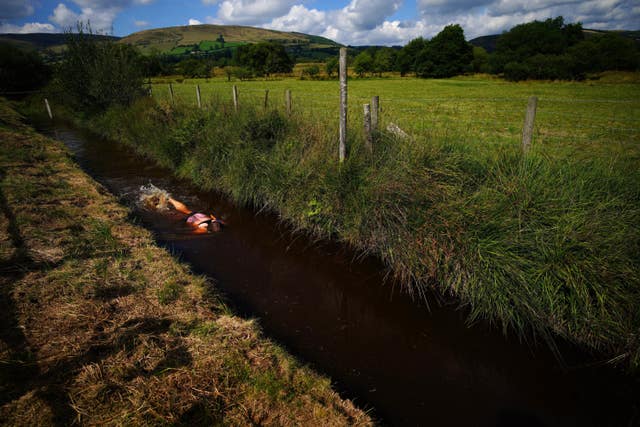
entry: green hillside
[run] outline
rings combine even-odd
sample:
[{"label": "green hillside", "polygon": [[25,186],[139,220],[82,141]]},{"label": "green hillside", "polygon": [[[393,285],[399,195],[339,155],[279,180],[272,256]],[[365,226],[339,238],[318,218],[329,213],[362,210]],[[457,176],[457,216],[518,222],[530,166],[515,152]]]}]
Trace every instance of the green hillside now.
[{"label": "green hillside", "polygon": [[267,41],[280,43],[284,45],[288,52],[299,60],[310,59],[322,59],[327,56],[336,54],[340,45],[326,38],[299,33],[277,31],[260,28],[241,26],[207,25],[192,25],[154,29],[137,32],[121,39],[120,42],[130,44],[137,47],[144,53],[158,52],[159,53],[179,56],[186,55],[199,55],[204,56],[226,50],[230,50],[242,44],[263,42]]}]

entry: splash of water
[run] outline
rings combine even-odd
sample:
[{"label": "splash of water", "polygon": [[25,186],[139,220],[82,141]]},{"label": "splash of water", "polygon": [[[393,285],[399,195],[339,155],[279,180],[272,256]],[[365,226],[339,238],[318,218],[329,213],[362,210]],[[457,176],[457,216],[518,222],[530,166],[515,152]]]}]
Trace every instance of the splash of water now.
[{"label": "splash of water", "polygon": [[140,186],[140,194],[137,202],[144,208],[156,210],[168,210],[169,208],[168,201],[171,196],[166,190],[157,187],[151,183]]}]

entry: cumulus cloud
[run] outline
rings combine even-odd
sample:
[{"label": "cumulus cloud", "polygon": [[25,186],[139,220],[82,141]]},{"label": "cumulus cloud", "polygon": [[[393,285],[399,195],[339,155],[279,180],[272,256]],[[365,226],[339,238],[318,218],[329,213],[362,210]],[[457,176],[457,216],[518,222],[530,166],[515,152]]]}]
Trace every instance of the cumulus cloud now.
[{"label": "cumulus cloud", "polygon": [[2,4],[0,4],[0,20],[20,18],[32,15],[34,11],[34,9],[31,1],[19,0],[3,0]]},{"label": "cumulus cloud", "polygon": [[226,0],[219,4],[217,19],[220,23],[232,24],[257,25],[265,23],[272,19],[285,15],[299,0]]},{"label": "cumulus cloud", "polygon": [[204,24],[200,21],[196,19],[191,18],[190,20],[189,18],[188,24],[189,26],[196,25],[200,25]]},{"label": "cumulus cloud", "polygon": [[0,33],[18,33],[22,34],[31,33],[52,33],[57,32],[56,28],[52,24],[46,23],[32,22],[34,23],[27,23],[21,26],[10,24],[5,23],[0,25]]},{"label": "cumulus cloud", "polygon": [[117,15],[124,9],[136,5],[146,5],[151,3],[155,0],[72,0],[80,9],[78,13],[68,7],[65,3],[59,3],[49,17],[49,20],[62,28],[74,28],[77,22],[90,22],[93,30],[97,32],[109,32]]}]

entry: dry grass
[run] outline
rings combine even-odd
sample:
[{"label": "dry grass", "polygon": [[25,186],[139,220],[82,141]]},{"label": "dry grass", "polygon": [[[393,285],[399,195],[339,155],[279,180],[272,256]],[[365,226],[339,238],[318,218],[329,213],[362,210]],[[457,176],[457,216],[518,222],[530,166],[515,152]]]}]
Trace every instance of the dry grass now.
[{"label": "dry grass", "polygon": [[[311,371],[263,337],[256,322],[236,317],[227,310],[209,280],[194,275],[162,249],[155,246],[150,233],[127,222],[128,211],[117,204],[114,198],[77,168],[62,145],[24,129],[17,130],[2,114],[0,122],[0,221],[0,287],[0,420],[6,425],[96,424],[127,425],[169,424],[278,425],[371,425],[369,416],[332,391],[330,381]],[[168,304],[160,296],[167,286],[178,290]]]}]

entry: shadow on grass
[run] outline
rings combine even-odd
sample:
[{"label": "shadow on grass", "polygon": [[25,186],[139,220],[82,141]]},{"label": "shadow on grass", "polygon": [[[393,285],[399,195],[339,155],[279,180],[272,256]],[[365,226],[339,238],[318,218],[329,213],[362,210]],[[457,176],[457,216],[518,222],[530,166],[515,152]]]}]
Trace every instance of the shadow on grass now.
[{"label": "shadow on grass", "polygon": [[[105,322],[92,325],[95,332],[78,353],[48,366],[40,366],[21,325],[20,314],[14,295],[15,286],[30,272],[56,269],[63,261],[57,264],[36,262],[29,252],[15,216],[0,186],[0,212],[7,220],[7,232],[13,251],[10,257],[0,259],[0,339],[7,349],[6,358],[0,365],[0,407],[19,398],[32,390],[50,407],[55,425],[69,425],[79,421],[69,397],[69,387],[83,367],[88,364],[97,363],[124,350],[129,354],[135,350],[143,336],[166,348],[162,359],[150,369],[133,365],[129,372],[130,378],[162,375],[166,370],[192,365],[192,359],[182,339],[178,337],[163,338],[158,335],[167,333],[172,323],[170,319],[141,317],[129,320],[110,333],[105,332]],[[135,289],[128,285],[103,288],[93,299],[106,303],[112,299],[133,293]],[[202,419],[201,411],[194,407],[193,415],[198,419]],[[0,168],[0,183],[5,180],[6,172]]]}]

